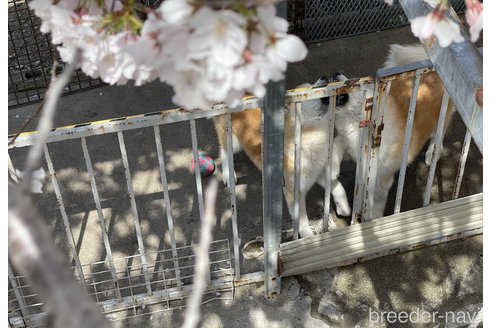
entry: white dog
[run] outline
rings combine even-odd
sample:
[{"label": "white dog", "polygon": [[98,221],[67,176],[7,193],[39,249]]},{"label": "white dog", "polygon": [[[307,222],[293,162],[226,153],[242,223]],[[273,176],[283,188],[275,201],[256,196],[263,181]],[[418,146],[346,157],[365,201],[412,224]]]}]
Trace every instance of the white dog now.
[{"label": "white dog", "polygon": [[[300,169],[299,232],[302,237],[313,235],[306,212],[305,197],[310,188],[319,180],[324,180],[324,170],[328,155],[327,143],[329,136],[328,108],[329,98],[303,101],[301,113],[301,134]],[[234,153],[242,148],[258,169],[262,170],[261,133],[261,112],[259,108],[231,114]],[[294,215],[294,191],[295,135],[294,131],[295,121],[295,104],[291,103],[287,108],[285,118],[284,141],[284,195],[292,218]],[[225,115],[213,118],[221,147],[222,176],[225,184],[229,181],[227,162],[226,144]],[[314,85],[306,84],[297,87],[299,88],[313,88],[324,86],[329,82],[323,76]],[[348,95],[337,96],[337,106],[343,105],[348,100]],[[342,188],[341,192],[346,192]]]}]

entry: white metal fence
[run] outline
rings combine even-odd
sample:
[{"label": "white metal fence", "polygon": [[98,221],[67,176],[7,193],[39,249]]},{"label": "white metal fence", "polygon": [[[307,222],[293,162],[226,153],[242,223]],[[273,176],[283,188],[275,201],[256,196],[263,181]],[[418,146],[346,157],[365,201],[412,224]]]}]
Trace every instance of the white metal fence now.
[{"label": "white metal fence", "polygon": [[[160,304],[159,311],[183,307],[183,298],[190,294],[193,275],[194,258],[192,237],[186,245],[178,245],[176,226],[178,221],[183,225],[183,218],[173,214],[168,176],[170,162],[166,160],[166,147],[177,140],[168,140],[160,134],[171,124],[178,123],[188,126],[193,158],[198,161],[199,147],[197,123],[202,119],[225,114],[227,118],[229,168],[233,168],[231,112],[271,106],[271,100],[265,98],[265,102],[252,98],[246,100],[241,108],[230,109],[220,104],[206,112],[165,111],[59,128],[52,130],[44,151],[46,164],[51,180],[52,192],[56,200],[51,202],[41,199],[40,207],[57,205],[61,218],[61,224],[55,220],[48,221],[59,232],[64,230],[64,236],[54,236],[60,245],[64,243],[74,265],[74,273],[106,314],[132,309],[134,316],[153,312],[152,305]],[[265,270],[245,272],[241,248],[247,240],[241,236],[241,225],[249,214],[238,206],[233,174],[229,174],[231,187],[224,190],[230,208],[225,214],[231,225],[228,235],[213,242],[210,253],[210,282],[207,290],[208,300],[232,296],[234,284],[264,280],[271,293],[279,286],[281,276],[313,270],[326,263],[321,261],[313,267],[313,262],[303,248],[309,238],[281,244],[282,224],[268,221],[276,215],[283,190],[269,184],[272,170],[264,170],[263,180],[265,255]],[[304,101],[327,97],[331,99],[329,109],[331,138],[326,146],[331,152],[335,126],[334,117],[336,95],[370,89],[374,89],[374,98],[368,97],[360,110],[359,156],[356,164],[352,222],[363,220],[371,211],[374,186],[377,177],[378,145],[384,120],[384,103],[392,80],[411,77],[416,91],[422,75],[432,71],[429,60],[401,68],[379,71],[376,78],[364,78],[313,89],[288,90],[285,94],[286,103],[295,103],[296,124],[300,124],[300,117]],[[142,229],[142,197],[135,192],[135,174],[130,163],[134,163],[127,145],[141,131],[146,131],[155,145],[155,157],[159,183],[152,181],[158,191],[154,199],[161,203],[161,233],[167,232],[169,246],[150,250],[146,246],[148,228]],[[77,151],[81,162],[78,173],[63,179],[77,188],[76,183],[85,175],[91,192],[92,209],[97,214],[93,220],[86,219],[86,230],[99,229],[103,260],[86,263],[79,258],[82,230],[74,226],[74,204],[77,205],[77,195],[65,195],[59,181],[57,162],[52,153],[62,156],[74,156]],[[104,136],[117,136],[117,158],[110,157],[112,161],[122,165],[120,172],[127,198],[115,200],[129,202],[130,224],[125,227],[134,237],[130,242],[116,239],[109,235],[108,226],[110,219],[104,205],[109,194],[105,187],[105,174],[95,170],[94,158],[109,153],[110,143]],[[42,303],[31,290],[27,280],[9,268],[9,323],[11,327],[37,326],[43,319]],[[436,223],[438,238],[432,237],[427,245],[481,232],[481,212],[478,208],[476,219],[441,231]],[[19,151],[36,141],[36,132],[9,137],[9,171],[13,173],[22,160]],[[452,199],[458,198],[466,160],[471,141],[471,135],[469,131],[464,138]],[[329,159],[325,168],[325,189],[323,221],[323,231],[327,230],[330,211],[330,163]],[[422,206],[428,206],[440,149],[433,156],[424,193]],[[407,160],[402,160],[393,213],[400,213]],[[198,216],[203,217],[202,178],[196,166],[194,179]],[[378,248],[378,252],[371,254],[349,254],[343,260],[333,258],[335,264],[352,263],[386,253]],[[281,158],[283,150],[266,142],[264,161]],[[299,230],[299,199],[296,198],[292,229],[295,240]],[[426,240],[412,239],[411,243],[387,250],[386,254],[414,248]],[[296,147],[296,195],[299,196],[300,162],[299,147]],[[134,252],[125,256],[115,256],[115,249],[121,254],[119,242],[126,243]],[[272,134],[272,123],[264,118],[264,142]],[[70,142],[70,153],[51,150],[59,143]],[[436,130],[436,145],[441,145],[443,123]],[[410,134],[406,133],[403,159],[407,156]],[[410,113],[414,112],[416,92],[413,92]],[[296,143],[300,143],[300,126],[297,126]],[[407,131],[413,125],[411,113],[407,123]],[[316,237],[330,240],[330,232]],[[361,243],[361,247],[371,251],[371,244]],[[277,111],[275,115],[283,121],[283,111]],[[106,140],[95,148],[96,139]],[[480,199],[472,199],[469,204],[479,204]],[[305,263],[299,266],[299,253]],[[280,88],[279,99],[285,99]],[[185,232],[192,234],[197,226]]]}]

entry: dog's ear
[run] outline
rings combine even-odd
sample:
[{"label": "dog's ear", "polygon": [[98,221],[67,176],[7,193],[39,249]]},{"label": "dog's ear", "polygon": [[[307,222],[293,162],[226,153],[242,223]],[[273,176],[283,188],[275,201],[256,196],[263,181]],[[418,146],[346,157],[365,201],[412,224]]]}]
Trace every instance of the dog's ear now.
[{"label": "dog's ear", "polygon": [[323,76],[321,77],[317,80],[313,86],[313,88],[322,87],[326,86],[328,84],[328,80],[326,76]]},{"label": "dog's ear", "polygon": [[338,72],[337,72],[333,74],[332,80],[335,82],[344,82],[349,79],[344,75]]}]

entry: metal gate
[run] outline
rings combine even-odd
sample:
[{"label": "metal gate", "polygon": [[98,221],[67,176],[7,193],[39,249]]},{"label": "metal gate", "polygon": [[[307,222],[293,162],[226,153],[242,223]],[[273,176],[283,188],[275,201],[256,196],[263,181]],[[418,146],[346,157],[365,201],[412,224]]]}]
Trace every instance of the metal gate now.
[{"label": "metal gate", "polygon": [[[74,273],[111,320],[118,320],[123,310],[132,310],[132,316],[184,307],[183,299],[191,293],[194,259],[192,237],[185,246],[177,242],[178,231],[184,223],[193,227],[185,233],[196,234],[196,221],[186,219],[186,215],[203,216],[203,181],[197,168],[189,173],[188,182],[194,183],[193,214],[175,215],[172,202],[178,191],[169,178],[174,164],[165,150],[183,136],[173,136],[168,133],[171,124],[181,124],[178,128],[190,137],[182,143],[191,142],[191,152],[186,155],[188,160],[198,160],[200,140],[198,130],[213,116],[226,114],[228,138],[228,167],[233,168],[231,113],[267,106],[280,109],[269,111],[276,121],[283,120],[284,112],[281,104],[273,104],[271,96],[263,103],[256,99],[248,99],[241,108],[232,109],[219,105],[206,112],[165,111],[59,128],[52,131],[45,149],[46,168],[51,178],[50,197],[40,198],[45,207],[57,205],[60,220],[47,221],[65,235],[56,235],[74,264]],[[470,131],[465,135],[453,199],[440,205],[428,205],[439,151],[434,153],[424,194],[424,208],[399,214],[407,161],[402,161],[395,205],[395,215],[359,225],[320,234],[310,238],[296,239],[299,230],[298,211],[293,219],[292,232],[294,240],[282,243],[282,193],[282,189],[273,187],[269,179],[283,177],[271,167],[283,161],[273,160],[283,153],[276,142],[282,141],[272,129],[282,129],[282,125],[273,124],[264,111],[264,138],[265,146],[264,164],[270,167],[264,170],[263,197],[265,268],[258,271],[243,268],[245,261],[240,249],[248,239],[240,223],[249,215],[236,201],[236,186],[231,179],[231,187],[223,190],[229,208],[221,218],[231,222],[225,238],[217,238],[210,246],[210,279],[205,300],[232,297],[234,285],[264,280],[270,294],[279,291],[281,277],[360,261],[436,243],[482,233],[481,194],[457,200],[471,138]],[[428,60],[402,68],[379,71],[376,78],[364,78],[342,84],[330,84],[323,88],[291,90],[286,92],[286,104],[295,103],[296,123],[300,125],[300,115],[304,101],[329,97],[334,105],[337,94],[359,92],[363,89],[374,88],[374,98],[368,98],[360,108],[361,122],[371,122],[360,127],[360,150],[368,149],[366,161],[361,150],[357,165],[354,192],[352,221],[365,216],[370,210],[378,148],[373,141],[377,138],[378,127],[383,124],[384,99],[392,80],[413,77],[415,89],[422,75],[433,71]],[[145,241],[154,237],[145,226],[151,223],[142,212],[146,196],[141,193],[142,185],[134,178],[138,171],[138,151],[127,146],[131,142],[143,143],[142,134],[146,134],[145,140],[154,144],[153,155],[139,162],[154,161],[157,174],[152,180],[153,200],[161,204],[158,221],[160,234],[168,239],[156,248],[149,247]],[[36,326],[43,322],[44,314],[42,306],[25,279],[9,268],[9,322],[12,327]],[[110,228],[114,215],[107,211],[111,203],[125,203],[128,211],[127,228],[133,236],[128,240],[114,238],[116,223]],[[103,260],[88,262],[81,260],[83,231],[74,221],[88,229],[98,229],[99,243],[92,241],[90,247],[99,247]],[[22,150],[36,141],[36,133],[24,133],[17,137],[9,148],[9,166],[12,173],[22,162]],[[71,183],[76,191],[81,180],[86,182],[91,192],[91,204],[85,204],[64,184]],[[323,227],[325,232],[330,214],[330,179],[327,179],[324,201]],[[108,178],[108,174],[121,177],[124,196],[115,196],[118,189],[107,185],[115,182]],[[81,162],[66,173],[59,156],[68,156]],[[108,156],[112,164],[120,167],[110,172],[101,162]],[[125,256],[114,255],[122,253],[121,244],[128,244],[134,252]],[[269,91],[278,90],[277,96],[284,97],[280,84],[271,84]],[[436,146],[443,135],[441,123],[436,131]],[[376,239],[364,236],[380,231]],[[326,165],[326,176],[330,177],[331,165]],[[331,105],[329,115],[334,116],[335,106]],[[331,121],[330,133],[334,134],[334,120]],[[85,211],[85,221],[76,218]],[[477,120],[480,108],[476,107],[474,116]],[[298,182],[301,174],[297,168],[295,175]],[[405,144],[409,144],[410,136],[407,132]],[[57,149],[64,142],[68,148]],[[300,143],[300,131],[295,138]],[[296,151],[296,163],[301,154]],[[333,138],[326,146],[332,147]],[[402,157],[406,157],[407,146]]]}]

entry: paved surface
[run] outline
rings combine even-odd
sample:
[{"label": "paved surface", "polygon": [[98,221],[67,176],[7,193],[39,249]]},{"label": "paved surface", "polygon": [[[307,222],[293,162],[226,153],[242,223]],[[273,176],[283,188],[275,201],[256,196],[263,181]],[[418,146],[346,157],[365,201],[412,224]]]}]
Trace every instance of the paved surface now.
[{"label": "paved surface", "polygon": [[[482,235],[429,248],[349,266],[282,279],[282,294],[272,299],[265,297],[261,283],[236,288],[234,299],[210,302],[204,305],[201,327],[461,327],[465,321],[451,318],[466,313],[473,315],[482,305]],[[350,77],[372,76],[385,60],[388,44],[417,42],[407,27],[395,30],[310,45],[308,58],[303,62],[290,66],[287,75],[287,88],[339,71]],[[78,142],[71,141],[49,146],[59,179],[78,250],[83,264],[103,260],[105,255],[82,153]],[[128,86],[98,88],[62,98],[55,123],[59,126],[173,108],[170,88],[160,83],[153,83],[139,88]],[[133,255],[137,247],[117,140],[115,135],[87,138],[96,177],[115,257]],[[164,213],[154,141],[150,129],[125,133],[138,209],[147,251],[169,248],[169,237],[162,223]],[[161,129],[168,168],[172,209],[179,245],[189,245],[196,240],[199,221],[193,177],[190,170],[191,144],[188,124],[179,123]],[[239,180],[237,188],[239,231],[242,244],[261,234],[261,175],[243,154],[236,157]],[[449,200],[465,129],[456,116],[447,135],[433,193],[433,201]],[[407,172],[407,182],[402,210],[418,207],[422,202],[421,195],[425,186],[426,170],[422,154]],[[173,327],[182,324],[184,311],[176,310],[117,321],[115,327]],[[54,233],[54,240],[62,246],[65,239],[51,184],[47,182],[45,186],[46,193],[40,197],[40,209]],[[480,192],[482,183],[482,157],[473,145],[465,172],[462,195]],[[226,190],[220,189],[214,237],[218,239],[230,236],[231,227]],[[216,158],[219,152],[211,120],[198,120],[199,148]],[[9,111],[9,133],[15,133],[26,117],[36,110],[37,104]],[[322,190],[315,187],[310,194],[308,213],[315,218],[321,216]],[[379,317],[382,311],[413,314],[405,325],[389,323]],[[260,258],[255,260],[241,259],[244,273],[261,270],[262,262]],[[436,313],[434,323],[409,323],[419,314],[426,312]],[[352,163],[347,162],[341,179],[350,188],[354,173]],[[23,167],[24,151],[16,150],[10,153],[15,166]],[[288,228],[290,221],[286,213],[283,227]],[[389,202],[395,197],[392,191]]]}]

